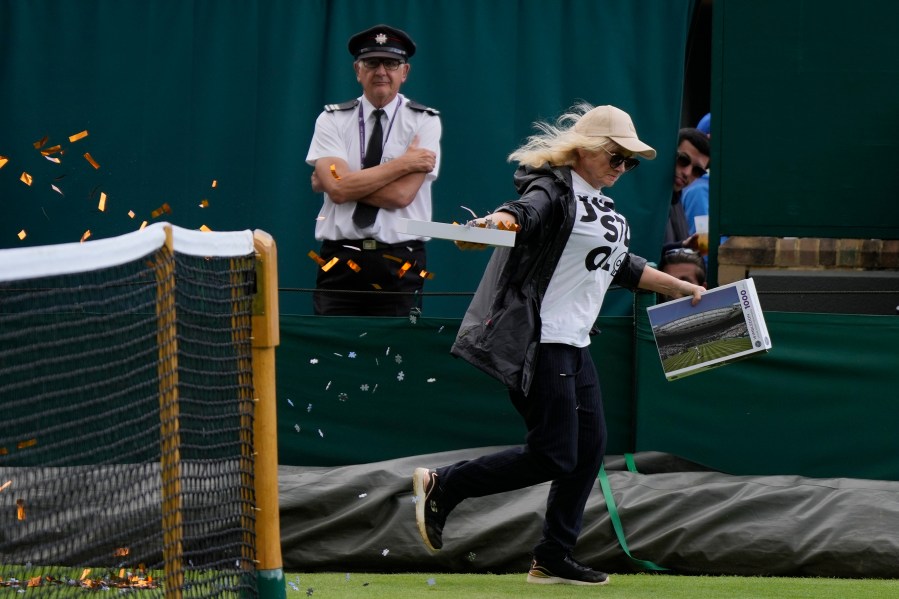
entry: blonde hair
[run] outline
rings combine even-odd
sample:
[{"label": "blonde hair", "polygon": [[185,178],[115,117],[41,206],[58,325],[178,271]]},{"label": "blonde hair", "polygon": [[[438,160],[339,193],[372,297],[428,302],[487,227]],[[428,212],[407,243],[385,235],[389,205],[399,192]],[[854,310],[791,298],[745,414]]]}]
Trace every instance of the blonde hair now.
[{"label": "blonde hair", "polygon": [[583,115],[595,107],[586,102],[579,102],[556,119],[555,123],[536,122],[532,125],[542,132],[528,137],[526,143],[511,153],[506,160],[513,161],[525,166],[540,167],[546,164],[553,166],[571,166],[576,163],[578,149],[596,151],[612,142],[609,138],[600,136],[589,136],[576,132],[573,127]]}]

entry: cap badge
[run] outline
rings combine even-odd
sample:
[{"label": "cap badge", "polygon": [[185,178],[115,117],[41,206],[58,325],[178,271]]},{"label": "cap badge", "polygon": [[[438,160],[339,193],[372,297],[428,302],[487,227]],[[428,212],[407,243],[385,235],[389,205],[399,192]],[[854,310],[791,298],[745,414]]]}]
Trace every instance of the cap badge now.
[{"label": "cap badge", "polygon": [[375,41],[380,45],[382,45],[386,43],[388,38],[387,38],[386,34],[382,33],[380,33],[375,36]]}]

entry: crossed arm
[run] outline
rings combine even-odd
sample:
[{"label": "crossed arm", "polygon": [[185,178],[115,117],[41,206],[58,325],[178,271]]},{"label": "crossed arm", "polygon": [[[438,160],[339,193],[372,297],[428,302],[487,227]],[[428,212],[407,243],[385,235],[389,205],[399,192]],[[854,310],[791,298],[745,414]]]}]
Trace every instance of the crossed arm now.
[{"label": "crossed arm", "polygon": [[406,207],[413,201],[427,174],[436,167],[436,153],[428,149],[419,147],[417,135],[402,156],[393,160],[367,169],[352,172],[345,160],[335,157],[322,157],[317,160],[311,178],[312,189],[316,192],[325,192],[334,203],[359,202],[382,208],[393,209]]}]

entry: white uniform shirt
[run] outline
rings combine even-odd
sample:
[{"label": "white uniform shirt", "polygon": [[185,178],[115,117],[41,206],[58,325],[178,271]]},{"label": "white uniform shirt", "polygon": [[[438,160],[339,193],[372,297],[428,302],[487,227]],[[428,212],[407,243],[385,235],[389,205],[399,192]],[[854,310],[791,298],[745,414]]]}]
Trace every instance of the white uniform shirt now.
[{"label": "white uniform shirt", "polygon": [[[414,200],[404,209],[380,209],[376,221],[371,227],[362,230],[356,227],[352,219],[357,202],[335,204],[325,193],[315,230],[315,237],[319,240],[362,239],[371,238],[390,244],[425,238],[396,233],[398,218],[430,221],[432,217],[431,184],[438,176],[440,161],[440,140],[442,129],[439,117],[426,112],[409,108],[405,97],[399,94],[392,102],[384,107],[385,115],[381,117],[385,141],[381,163],[402,156],[417,134],[419,147],[430,149],[436,153],[437,158],[434,170],[428,173]],[[318,158],[332,156],[344,159],[352,170],[361,170],[361,153],[366,147],[374,125],[372,104],[362,95],[359,105],[351,109],[321,112],[316,121],[315,132],[305,161],[312,166]],[[360,147],[359,111],[361,106],[365,120],[365,134],[364,145]]]},{"label": "white uniform shirt", "polygon": [[541,342],[566,344],[585,348],[590,342],[589,333],[597,318],[606,292],[628,252],[629,230],[626,219],[612,208],[612,201],[572,171],[573,188],[577,209],[573,229],[548,286],[541,308]]}]

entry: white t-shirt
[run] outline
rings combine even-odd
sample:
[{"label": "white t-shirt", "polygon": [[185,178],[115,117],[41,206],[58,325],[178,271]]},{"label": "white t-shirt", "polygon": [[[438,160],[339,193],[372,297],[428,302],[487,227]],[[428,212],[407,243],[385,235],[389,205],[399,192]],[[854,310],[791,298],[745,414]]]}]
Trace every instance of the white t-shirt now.
[{"label": "white t-shirt", "polygon": [[[437,156],[436,166],[426,177],[415,198],[407,207],[400,209],[383,209],[379,211],[376,221],[371,227],[361,230],[354,225],[352,216],[357,203],[334,204],[326,193],[315,228],[315,237],[319,240],[361,239],[373,238],[385,243],[398,243],[421,238],[396,232],[397,219],[432,220],[431,184],[438,176],[440,161],[440,139],[442,131],[440,117],[404,106],[409,101],[399,93],[396,99],[383,108],[386,114],[382,118],[382,127],[386,138],[382,156],[382,163],[398,157],[404,153],[417,134],[419,146],[434,151]],[[367,144],[374,125],[372,104],[362,95],[359,105],[351,109],[322,112],[317,118],[314,133],[306,159],[307,164],[314,165],[317,159],[330,156],[341,158],[354,170],[361,170],[361,153]],[[364,132],[365,138],[360,147],[359,107],[365,118]]]},{"label": "white t-shirt", "polygon": [[573,187],[577,208],[573,229],[551,279],[541,307],[541,342],[566,344],[584,348],[590,344],[589,333],[597,318],[606,292],[628,252],[629,240],[629,228],[625,218],[613,209],[611,201],[572,170]]}]

